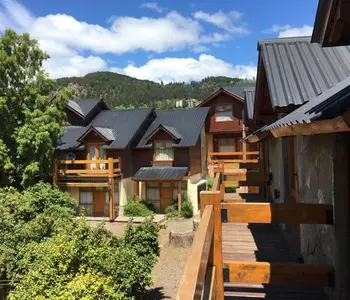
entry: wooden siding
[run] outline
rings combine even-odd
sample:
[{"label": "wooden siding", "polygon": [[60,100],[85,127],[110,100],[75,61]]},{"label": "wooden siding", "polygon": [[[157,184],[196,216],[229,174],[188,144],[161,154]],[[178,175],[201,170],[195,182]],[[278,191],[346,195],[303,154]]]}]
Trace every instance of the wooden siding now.
[{"label": "wooden siding", "polygon": [[[205,106],[211,107],[206,121],[206,132],[217,133],[221,132],[223,133],[227,133],[242,132],[242,125],[239,123],[242,118],[242,112],[244,108],[244,103],[241,102],[228,95],[220,94]],[[226,121],[216,122],[216,104],[232,104],[233,108],[233,121]]]},{"label": "wooden siding", "polygon": [[202,169],[201,149],[201,139],[199,138],[195,147],[191,147],[189,150],[190,154],[190,171],[191,175],[195,175],[196,174],[201,173]]}]

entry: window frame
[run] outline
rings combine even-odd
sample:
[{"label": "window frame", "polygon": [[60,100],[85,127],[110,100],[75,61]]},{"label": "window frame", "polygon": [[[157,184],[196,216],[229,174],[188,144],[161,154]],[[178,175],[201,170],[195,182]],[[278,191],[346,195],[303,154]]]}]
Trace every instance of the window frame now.
[{"label": "window frame", "polygon": [[[153,160],[157,162],[170,162],[174,161],[174,152],[173,141],[171,140],[154,140],[153,143],[153,149],[154,151]],[[157,159],[157,150],[171,150],[172,154],[172,158],[170,159]],[[158,143],[162,143],[164,145],[161,147],[157,147],[156,144]],[[167,143],[171,143],[172,146],[171,147],[167,147],[166,144]]]},{"label": "window frame", "polygon": [[[215,122],[232,122],[234,120],[233,115],[233,104],[231,103],[219,103],[215,105]],[[220,113],[221,112],[231,112],[231,120],[218,120],[218,113]],[[230,106],[230,109],[226,109],[219,111],[218,112],[218,107],[220,106],[224,106],[222,107],[229,106]]]}]

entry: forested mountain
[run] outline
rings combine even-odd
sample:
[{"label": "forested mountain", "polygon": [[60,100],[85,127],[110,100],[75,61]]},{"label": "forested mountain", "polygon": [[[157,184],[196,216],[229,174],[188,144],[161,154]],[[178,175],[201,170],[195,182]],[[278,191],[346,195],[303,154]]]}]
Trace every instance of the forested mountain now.
[{"label": "forested mountain", "polygon": [[109,107],[149,107],[164,108],[175,107],[175,100],[192,99],[203,100],[219,87],[238,84],[252,83],[252,80],[244,80],[237,78],[221,77],[208,77],[198,82],[184,83],[171,83],[167,84],[159,83],[147,80],[141,80],[124,75],[110,72],[95,72],[82,77],[61,78],[56,81],[59,86],[71,86],[73,90],[74,99],[93,98],[103,98]]}]

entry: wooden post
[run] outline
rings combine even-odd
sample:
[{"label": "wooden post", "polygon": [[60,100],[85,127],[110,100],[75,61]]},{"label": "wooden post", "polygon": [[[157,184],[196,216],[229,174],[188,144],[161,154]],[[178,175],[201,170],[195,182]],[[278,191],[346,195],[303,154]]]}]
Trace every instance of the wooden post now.
[{"label": "wooden post", "polygon": [[135,181],[135,189],[136,201],[138,204],[140,200],[139,185],[139,181]]},{"label": "wooden post", "polygon": [[221,210],[221,198],[220,191],[210,192],[201,192],[200,196],[201,208],[201,212],[204,211],[205,205],[213,205],[214,209],[214,236],[213,259],[212,263],[216,268],[217,272],[216,291],[216,299],[224,299],[224,292],[223,269],[223,264],[222,241],[222,233]]},{"label": "wooden post", "polygon": [[178,211],[181,212],[181,187],[182,183],[180,180],[178,183]]},{"label": "wooden post", "polygon": [[120,173],[122,173],[122,162],[121,157],[117,158],[119,159],[118,168],[120,169]]},{"label": "wooden post", "polygon": [[114,174],[114,166],[113,159],[114,158],[110,157],[108,159],[108,172],[109,190],[109,219],[110,221],[114,221],[115,217],[114,204],[114,187],[115,183]]},{"label": "wooden post", "polygon": [[58,161],[55,159],[53,162],[53,166],[52,170],[53,174],[53,186],[57,187],[58,185]]},{"label": "wooden post", "polygon": [[242,112],[242,142],[243,158],[243,163],[246,163],[246,157],[247,159],[246,150],[246,141],[244,140],[246,136],[245,126],[244,121],[244,109]]},{"label": "wooden post", "polygon": [[222,183],[220,186],[220,196],[221,200],[223,200],[225,195],[225,184]]}]

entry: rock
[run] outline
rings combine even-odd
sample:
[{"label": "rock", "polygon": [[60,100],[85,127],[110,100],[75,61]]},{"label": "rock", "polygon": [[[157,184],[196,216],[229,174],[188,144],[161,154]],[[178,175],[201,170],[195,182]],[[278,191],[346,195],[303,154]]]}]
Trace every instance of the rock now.
[{"label": "rock", "polygon": [[193,220],[193,231],[196,232],[198,228],[200,222],[200,218],[196,218],[194,219]]},{"label": "rock", "polygon": [[175,247],[190,248],[192,247],[192,245],[194,237],[194,232],[192,231],[179,231],[171,230],[169,234],[169,244],[175,246]]}]

